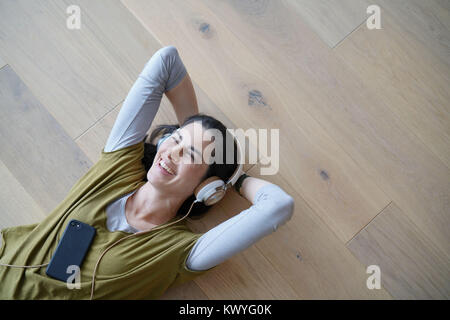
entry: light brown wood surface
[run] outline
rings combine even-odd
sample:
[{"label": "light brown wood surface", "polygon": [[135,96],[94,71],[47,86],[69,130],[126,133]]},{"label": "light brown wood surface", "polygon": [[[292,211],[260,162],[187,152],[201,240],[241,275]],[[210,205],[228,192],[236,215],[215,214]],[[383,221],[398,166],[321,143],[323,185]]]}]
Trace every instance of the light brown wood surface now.
[{"label": "light brown wood surface", "polygon": [[[34,94],[74,140],[94,123],[100,119],[123,99],[135,79],[135,74],[140,70],[154,50],[160,45],[152,36],[145,32],[133,16],[117,0],[110,5],[106,5],[101,1],[72,1],[68,0],[58,1],[33,1],[21,0],[15,1],[8,0],[0,2],[0,56],[11,65]],[[67,6],[77,4],[81,10],[81,29],[73,30],[66,28]]]},{"label": "light brown wood surface", "polygon": [[391,202],[366,228],[359,233],[349,242],[348,247],[357,258],[367,266],[376,265],[380,267],[382,285],[397,299],[450,299],[450,289],[448,285],[450,262],[434,244],[402,211],[395,202]]},{"label": "light brown wood surface", "polygon": [[[0,209],[2,213],[0,216],[0,225],[2,228],[7,227],[37,223],[46,216],[39,206],[23,186],[14,176],[8,168],[3,162],[0,162],[0,176],[2,183],[0,197]],[[20,215],[16,213],[20,211]]]},{"label": "light brown wood surface", "polygon": [[311,29],[315,31],[320,36],[322,40],[332,48],[336,46],[360,25],[365,22],[368,16],[366,12],[367,7],[373,3],[373,1],[365,0],[312,0],[284,0],[285,3],[293,8],[298,16],[309,25]]},{"label": "light brown wood surface", "polygon": [[[261,240],[255,245],[289,283],[297,294],[297,299],[391,299],[390,294],[383,288],[379,290],[368,290],[366,286],[367,277],[365,270],[355,257],[351,254],[321,219],[316,215],[308,204],[293,185],[281,174],[268,177],[260,175],[262,165],[257,164],[248,172],[253,176],[265,179],[279,186],[294,198],[295,204],[294,214],[290,221],[278,228],[276,232]],[[233,209],[231,203],[226,203],[229,212]]]},{"label": "light brown wood surface", "polygon": [[[25,190],[25,191],[44,212],[49,213],[63,200],[73,184],[87,172],[92,163],[55,119],[50,115],[48,111],[33,94],[11,67],[8,65],[0,69],[0,118],[2,122],[0,129],[0,137],[1,161],[11,174]],[[9,207],[7,211],[8,215],[14,215],[13,208]],[[2,188],[8,188],[6,181],[2,181]]]},{"label": "light brown wood surface", "polygon": [[395,25],[401,28],[403,35],[409,38],[413,37],[418,42],[422,44],[429,51],[434,53],[434,61],[440,58],[442,63],[450,64],[450,2],[446,0],[371,0],[371,3],[376,4],[380,6],[382,16],[386,13],[392,16],[395,22]]},{"label": "light brown wood surface", "polygon": [[[277,184],[295,198],[295,212],[291,220],[274,233],[193,281],[167,291],[162,299],[388,299],[448,298],[450,288],[449,193],[450,187],[449,108],[450,102],[449,5],[447,0],[430,0],[320,1],[225,1],[173,0],[169,1],[119,0],[109,1],[107,7],[101,0],[6,0],[0,2],[0,146],[1,204],[0,227],[38,222],[56,206],[70,188],[98,159],[126,95],[145,64],[155,51],[166,45],[176,46],[191,77],[201,112],[213,115],[230,128],[279,130],[279,166],[275,175],[263,175],[264,161],[276,155],[258,153],[261,163],[244,165],[250,174]],[[251,204],[232,191],[202,219],[188,222],[193,231],[204,232],[247,208]],[[381,6],[382,30],[369,30],[365,27],[366,9],[370,3]],[[150,131],[159,123],[176,123],[176,117],[165,95]],[[381,269],[382,289],[368,290],[366,266],[377,263]],[[81,8],[81,30],[68,30],[66,8],[74,3]]]},{"label": "light brown wood surface", "polygon": [[[370,30],[366,28],[360,28],[334,51],[341,59],[364,83],[366,87],[371,89],[379,100],[391,110],[404,124],[413,133],[444,163],[450,168],[450,108],[448,102],[450,98],[449,84],[450,80],[450,65],[439,59],[425,46],[420,42],[415,40],[409,33],[405,33],[396,23],[395,18],[385,9],[382,16],[383,30]],[[450,55],[446,61],[450,61]]]}]

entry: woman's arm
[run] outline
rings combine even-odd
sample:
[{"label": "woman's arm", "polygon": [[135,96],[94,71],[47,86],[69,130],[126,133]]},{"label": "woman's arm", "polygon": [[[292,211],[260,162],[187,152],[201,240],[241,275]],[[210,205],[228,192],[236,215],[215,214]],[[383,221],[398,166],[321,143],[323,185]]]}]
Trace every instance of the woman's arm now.
[{"label": "woman's arm", "polygon": [[257,192],[260,188],[266,185],[271,183],[265,180],[249,176],[242,183],[242,185],[240,189],[240,193],[249,201],[254,204],[254,200]]},{"label": "woman's arm", "polygon": [[204,234],[197,240],[194,246],[191,250],[186,263],[187,268],[194,271],[207,270],[219,264],[255,243],[262,238],[272,233],[280,226],[284,224],[291,219],[294,209],[294,199],[278,186],[264,180],[252,177],[248,177],[243,182],[240,191],[253,205],[249,208],[243,211],[215,227]]},{"label": "woman's arm", "polygon": [[180,127],[186,118],[199,113],[197,100],[196,97],[192,82],[190,78],[189,74],[186,74],[180,84],[165,93],[172,105],[176,114]]},{"label": "woman's arm", "polygon": [[[147,63],[130,90],[125,100],[119,113],[105,145],[104,152],[112,152],[133,145],[142,141],[145,137],[159,108],[163,94],[170,91],[171,98],[175,101],[177,117],[182,116],[189,113],[186,106],[181,104],[177,99],[182,99],[184,94],[191,95],[187,89],[190,81],[186,81],[187,71],[178,53],[177,49],[173,46],[167,46],[156,51]],[[196,112],[196,104],[191,111]],[[175,99],[175,92],[181,92],[180,95],[177,94]]]}]

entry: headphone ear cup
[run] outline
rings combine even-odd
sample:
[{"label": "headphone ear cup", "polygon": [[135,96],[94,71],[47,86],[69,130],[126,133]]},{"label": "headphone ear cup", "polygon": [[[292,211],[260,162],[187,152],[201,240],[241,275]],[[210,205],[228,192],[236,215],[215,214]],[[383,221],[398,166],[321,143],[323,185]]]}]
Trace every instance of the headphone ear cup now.
[{"label": "headphone ear cup", "polygon": [[216,176],[213,176],[208,178],[201,183],[195,188],[194,193],[197,200],[204,203],[204,205],[209,206],[213,205],[219,201],[224,197],[226,192],[225,188],[225,184],[223,180]]}]

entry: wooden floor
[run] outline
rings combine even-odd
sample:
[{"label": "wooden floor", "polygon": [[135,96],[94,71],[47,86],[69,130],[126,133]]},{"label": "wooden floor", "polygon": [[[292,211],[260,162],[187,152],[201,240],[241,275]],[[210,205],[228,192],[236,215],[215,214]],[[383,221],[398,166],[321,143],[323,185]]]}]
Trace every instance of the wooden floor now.
[{"label": "wooden floor", "polygon": [[[450,292],[450,2],[446,0],[313,0],[258,1],[182,0],[177,1],[109,0],[107,7],[102,0],[1,0],[0,5],[0,211],[0,228],[38,222],[62,200],[75,182],[97,161],[125,97],[147,60],[162,46],[176,45],[193,81],[201,111],[217,117],[230,127],[280,129],[279,172],[275,175],[261,175],[262,163],[247,166],[249,173],[277,184],[295,198],[294,218],[276,232],[227,261],[214,270],[165,294],[163,299],[449,299]],[[251,204],[231,191],[211,214],[191,224],[192,229],[203,232],[247,208]],[[371,30],[366,27],[367,7],[376,3],[381,9],[381,30]],[[74,4],[81,8],[81,30],[71,30],[66,27],[67,7]],[[177,121],[165,95],[153,125]],[[368,289],[366,268],[369,264],[380,266],[382,289]]]}]

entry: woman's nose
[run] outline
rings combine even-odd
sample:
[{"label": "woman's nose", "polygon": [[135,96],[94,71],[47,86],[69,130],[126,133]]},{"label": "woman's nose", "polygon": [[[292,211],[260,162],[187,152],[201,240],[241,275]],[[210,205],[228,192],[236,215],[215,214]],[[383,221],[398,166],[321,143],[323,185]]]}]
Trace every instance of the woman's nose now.
[{"label": "woman's nose", "polygon": [[169,154],[168,156],[170,160],[174,162],[174,163],[178,163],[179,161],[183,156],[183,146],[181,145],[176,145],[176,146],[172,148],[172,150]]}]

